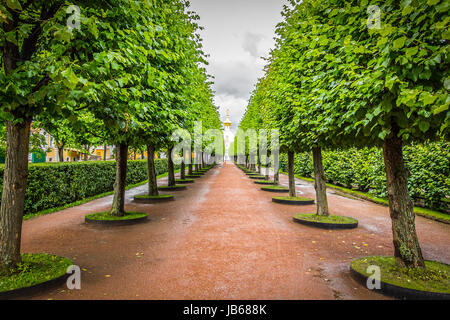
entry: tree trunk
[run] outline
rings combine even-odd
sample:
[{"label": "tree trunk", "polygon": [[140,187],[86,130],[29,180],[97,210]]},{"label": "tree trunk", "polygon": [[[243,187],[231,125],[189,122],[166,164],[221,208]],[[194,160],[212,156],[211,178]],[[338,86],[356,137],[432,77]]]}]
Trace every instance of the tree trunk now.
[{"label": "tree trunk", "polygon": [[168,186],[175,186],[176,184],[175,180],[174,165],[172,157],[172,153],[173,147],[170,147],[168,150]]},{"label": "tree trunk", "polygon": [[[88,161],[88,157],[89,153],[87,152],[85,154],[84,152],[83,159],[84,161]],[[86,151],[89,151],[89,148],[91,148],[87,145],[85,145]]]},{"label": "tree trunk", "polygon": [[61,145],[57,147],[58,151],[58,154],[59,162],[64,162],[64,145]]},{"label": "tree trunk", "polygon": [[270,164],[270,159],[268,156],[266,159],[265,175],[265,179],[267,180],[269,179],[270,171],[269,173],[270,167],[269,162]]},{"label": "tree trunk", "polygon": [[107,146],[105,143],[104,148],[103,160],[106,161],[107,153]]},{"label": "tree trunk", "polygon": [[29,141],[31,119],[25,119],[20,123],[14,124],[10,121],[6,121],[7,146],[4,170],[3,189],[0,210],[0,273],[6,272],[11,269],[14,269],[21,260],[20,249],[21,242],[22,220],[24,212],[25,195],[28,175],[28,163]]},{"label": "tree trunk", "polygon": [[279,183],[279,156],[278,151],[273,154],[274,164],[273,162],[274,174],[274,184],[278,185]]},{"label": "tree trunk", "polygon": [[145,156],[144,158],[144,150],[145,149],[141,150],[141,160],[144,160]]},{"label": "tree trunk", "polygon": [[294,152],[290,151],[288,153],[288,164],[289,184],[289,196],[291,197],[295,197],[296,195],[295,184],[294,165]]},{"label": "tree trunk", "polygon": [[258,174],[262,175],[261,174],[262,172],[261,169],[261,160],[259,154],[257,157]]},{"label": "tree trunk", "polygon": [[114,216],[124,216],[125,214],[124,203],[125,205],[125,197],[126,177],[127,167],[128,149],[128,145],[122,143],[116,146],[116,179],[114,185],[114,196],[113,200],[112,207],[110,214]]},{"label": "tree trunk", "polygon": [[274,173],[274,184],[277,185],[279,184],[279,173],[278,171]]},{"label": "tree trunk", "polygon": [[413,204],[410,197],[407,184],[408,172],[404,162],[402,150],[402,142],[394,132],[394,137],[386,140],[383,145],[383,150],[386,174],[386,181],[388,193],[390,215],[392,220],[392,224],[394,251],[394,255],[398,266],[414,268],[417,267],[425,267],[424,261],[418,239],[415,227],[415,215],[413,209]]},{"label": "tree trunk", "polygon": [[180,177],[182,180],[186,179],[186,165],[184,159],[184,155],[181,163],[180,176]]},{"label": "tree trunk", "polygon": [[313,147],[313,156],[314,172],[316,196],[317,208],[317,214],[321,216],[328,216],[330,215],[329,211],[326,190],[326,182],[324,169],[323,167],[322,152],[320,147]]},{"label": "tree trunk", "polygon": [[255,155],[252,153],[250,157],[251,169],[254,172],[258,171],[256,169],[255,159]]},{"label": "tree trunk", "polygon": [[189,164],[188,165],[188,174],[191,175],[193,174],[193,158],[192,151],[189,156],[191,160]]},{"label": "tree trunk", "polygon": [[154,159],[155,157],[155,150],[153,146],[149,145],[147,147],[148,153],[148,157],[147,161],[148,167],[148,185],[149,193],[147,193],[151,196],[158,196],[159,194],[157,184],[156,171]]},{"label": "tree trunk", "polygon": [[199,167],[199,155],[197,151],[195,154],[195,172],[197,172],[198,173],[200,168]]}]

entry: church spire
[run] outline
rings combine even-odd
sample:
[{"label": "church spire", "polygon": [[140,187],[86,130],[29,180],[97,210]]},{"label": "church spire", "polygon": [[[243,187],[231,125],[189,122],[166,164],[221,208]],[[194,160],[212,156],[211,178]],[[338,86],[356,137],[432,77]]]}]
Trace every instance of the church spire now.
[{"label": "church spire", "polygon": [[228,128],[231,127],[231,123],[232,124],[230,120],[230,111],[231,110],[227,109],[227,115],[226,119],[224,123],[224,126]]}]

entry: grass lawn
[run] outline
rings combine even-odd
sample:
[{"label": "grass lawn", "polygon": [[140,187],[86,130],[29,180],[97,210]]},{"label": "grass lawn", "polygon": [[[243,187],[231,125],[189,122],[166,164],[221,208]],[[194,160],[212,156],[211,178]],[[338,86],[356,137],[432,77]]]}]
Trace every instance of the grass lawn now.
[{"label": "grass lawn", "polygon": [[311,201],[314,199],[299,197],[284,196],[280,196],[278,197],[274,197],[274,199],[282,200],[293,201]]},{"label": "grass lawn", "polygon": [[270,180],[256,180],[255,183],[264,184],[272,185],[274,182]]},{"label": "grass lawn", "polygon": [[39,254],[28,254],[24,253],[22,256],[22,261],[19,265],[18,270],[13,271],[9,274],[0,275],[0,292],[3,292],[32,286],[54,279],[58,278],[66,274],[67,269],[70,265],[74,265],[72,261],[66,258],[48,254],[41,253]]},{"label": "grass lawn", "polygon": [[86,215],[86,219],[87,218],[91,220],[104,221],[119,221],[132,220],[142,218],[147,216],[148,215],[144,213],[134,212],[128,212],[123,216],[119,217],[110,215],[110,213],[108,212],[100,212],[102,213],[97,213]]},{"label": "grass lawn", "polygon": [[175,189],[179,188],[182,189],[186,188],[186,185],[176,185],[172,186],[158,186],[158,189],[164,190],[165,189],[170,189],[175,188]]},{"label": "grass lawn", "polygon": [[263,188],[267,189],[280,190],[289,190],[289,188],[282,186],[272,185],[274,186],[266,186]]},{"label": "grass lawn", "polygon": [[367,257],[354,260],[351,263],[351,267],[358,272],[367,276],[373,275],[366,272],[367,268],[372,265],[380,267],[381,273],[381,281],[393,285],[417,290],[444,293],[450,293],[450,265],[432,261],[425,261],[426,269],[408,268],[401,268],[396,266],[394,257],[378,256],[374,256],[372,257]]},{"label": "grass lawn", "polygon": [[355,219],[348,217],[331,215],[329,216],[322,216],[315,214],[298,214],[293,216],[295,217],[293,218],[314,222],[336,224],[350,224],[357,223],[359,222]]},{"label": "grass lawn", "polygon": [[174,197],[172,196],[174,195],[165,194],[163,195],[154,196],[146,195],[138,195],[133,198],[140,199],[166,199]]}]

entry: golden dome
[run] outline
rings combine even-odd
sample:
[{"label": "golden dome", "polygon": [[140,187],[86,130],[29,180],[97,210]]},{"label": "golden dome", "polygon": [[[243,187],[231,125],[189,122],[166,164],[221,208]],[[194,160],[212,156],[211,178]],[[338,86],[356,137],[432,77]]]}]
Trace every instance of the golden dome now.
[{"label": "golden dome", "polygon": [[230,111],[228,108],[227,113],[227,117],[224,123],[225,128],[226,127],[230,127],[232,123],[231,122],[229,117],[230,115]]}]

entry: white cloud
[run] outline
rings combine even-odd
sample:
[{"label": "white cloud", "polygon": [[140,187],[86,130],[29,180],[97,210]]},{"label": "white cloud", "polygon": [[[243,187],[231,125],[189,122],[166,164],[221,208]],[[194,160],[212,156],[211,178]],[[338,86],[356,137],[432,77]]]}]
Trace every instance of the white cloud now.
[{"label": "white cloud", "polygon": [[211,63],[210,70],[215,76],[215,81],[214,88],[217,94],[224,94],[247,99],[253,89],[255,82],[255,76],[257,78],[263,75],[263,63],[258,61],[258,62],[253,61],[249,56],[246,59],[240,60],[214,61]]},{"label": "white cloud", "polygon": [[205,52],[210,55],[207,71],[214,76],[215,103],[220,107],[222,121],[226,116],[226,110],[230,108],[231,114],[232,128],[236,128],[244,113],[251,93],[258,79],[263,76],[263,69],[266,63],[260,56],[268,56],[270,48],[274,46],[275,27],[282,19],[280,13],[285,0],[191,0],[191,9],[199,14],[200,18],[199,24],[206,28],[201,32]]},{"label": "white cloud", "polygon": [[264,38],[264,36],[260,34],[250,33],[252,32],[246,32],[244,36],[243,43],[242,45],[244,50],[248,52],[251,56],[255,58],[259,58],[261,56],[262,52],[260,48],[259,47],[261,42]]}]

